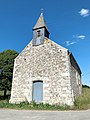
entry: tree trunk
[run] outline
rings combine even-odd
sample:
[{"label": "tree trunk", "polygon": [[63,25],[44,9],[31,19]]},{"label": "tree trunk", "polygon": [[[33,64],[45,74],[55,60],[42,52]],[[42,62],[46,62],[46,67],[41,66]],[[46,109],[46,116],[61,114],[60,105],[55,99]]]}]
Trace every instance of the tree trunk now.
[{"label": "tree trunk", "polygon": [[7,90],[5,88],[4,93],[4,99],[6,99],[6,94]]}]

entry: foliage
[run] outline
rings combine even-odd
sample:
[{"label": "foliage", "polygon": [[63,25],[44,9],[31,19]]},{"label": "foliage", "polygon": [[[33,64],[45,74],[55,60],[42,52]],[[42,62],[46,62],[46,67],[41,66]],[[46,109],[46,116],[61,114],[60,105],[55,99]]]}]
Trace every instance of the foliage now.
[{"label": "foliage", "polygon": [[18,54],[16,51],[12,50],[7,50],[0,53],[0,90],[3,90],[4,92],[4,97],[6,97],[6,94],[7,90],[11,90],[12,77],[13,71],[14,60],[15,58]]},{"label": "foliage", "polygon": [[2,91],[0,91],[0,100],[5,100],[3,99],[8,100],[10,99],[11,91],[8,91],[7,89],[6,97],[4,99],[4,92]]},{"label": "foliage", "polygon": [[90,88],[88,85],[82,85],[83,88]]},{"label": "foliage", "polygon": [[76,98],[75,103],[75,107],[78,109],[90,109],[90,87],[83,87],[82,95]]}]

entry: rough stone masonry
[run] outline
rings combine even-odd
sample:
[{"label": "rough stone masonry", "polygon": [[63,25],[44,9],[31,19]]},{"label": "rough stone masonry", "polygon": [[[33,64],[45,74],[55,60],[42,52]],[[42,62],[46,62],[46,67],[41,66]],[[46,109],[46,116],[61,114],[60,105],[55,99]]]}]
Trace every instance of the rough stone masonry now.
[{"label": "rough stone masonry", "polygon": [[[69,52],[69,50],[57,44],[51,40],[49,38],[49,34],[48,29],[45,22],[44,17],[42,12],[36,24],[33,29],[33,38],[31,41],[25,48],[17,57],[15,60],[13,73],[13,77],[11,94],[10,103],[14,103],[16,104],[24,101],[28,101],[29,103],[33,101],[43,103],[48,103],[52,105],[55,104],[60,105],[64,105],[66,104],[71,106],[72,104],[73,106],[76,96],[80,95],[82,91],[81,75],[81,71],[75,59],[72,54],[72,53]],[[40,86],[41,84],[42,86],[42,87]]]}]

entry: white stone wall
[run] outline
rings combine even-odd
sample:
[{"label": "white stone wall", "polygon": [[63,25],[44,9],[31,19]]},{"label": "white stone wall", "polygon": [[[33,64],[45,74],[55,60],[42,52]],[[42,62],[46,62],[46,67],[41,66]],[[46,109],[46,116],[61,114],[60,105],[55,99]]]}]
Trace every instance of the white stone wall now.
[{"label": "white stone wall", "polygon": [[[70,74],[70,69],[67,49],[64,48],[58,45],[52,41],[46,38],[45,39],[45,43],[41,45],[37,46],[33,46],[31,41],[27,46],[19,55],[15,60],[13,76],[13,80],[12,87],[10,103],[19,103],[23,101],[26,101],[31,102],[32,100],[33,81],[40,80],[44,81],[43,82],[43,103],[56,104],[62,105],[61,104],[73,105],[73,101],[74,101],[73,97],[72,86],[70,77],[75,76]],[[71,73],[74,74],[74,73],[75,72]]]}]

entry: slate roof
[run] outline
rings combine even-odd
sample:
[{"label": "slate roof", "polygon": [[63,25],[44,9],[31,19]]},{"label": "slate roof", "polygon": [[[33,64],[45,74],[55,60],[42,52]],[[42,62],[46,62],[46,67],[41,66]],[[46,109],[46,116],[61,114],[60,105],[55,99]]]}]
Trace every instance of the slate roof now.
[{"label": "slate roof", "polygon": [[40,16],[37,21],[33,29],[34,30],[38,28],[40,28],[44,27],[48,30],[44,17],[43,12],[41,12]]}]

